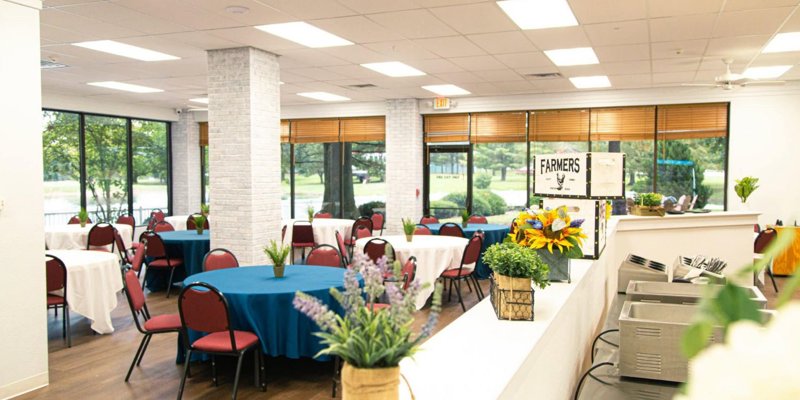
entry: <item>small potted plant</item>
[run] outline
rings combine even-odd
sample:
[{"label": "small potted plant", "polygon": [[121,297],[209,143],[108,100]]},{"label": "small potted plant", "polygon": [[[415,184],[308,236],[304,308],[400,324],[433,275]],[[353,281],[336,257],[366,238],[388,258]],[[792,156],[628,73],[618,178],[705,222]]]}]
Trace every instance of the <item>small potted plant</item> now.
[{"label": "small potted plant", "polygon": [[195,223],[195,228],[198,235],[202,235],[204,231],[205,227],[205,223],[207,218],[205,215],[201,214],[193,216],[193,219]]},{"label": "small potted plant", "polygon": [[495,285],[491,291],[492,301],[498,318],[518,320],[533,320],[533,301],[534,293],[531,283],[542,290],[549,285],[549,266],[539,258],[536,250],[529,247],[521,246],[512,242],[505,242],[492,245],[484,253],[483,260],[494,272],[494,279]]},{"label": "small potted plant", "polygon": [[641,216],[659,216],[663,217],[665,214],[665,209],[662,205],[663,196],[658,193],[638,193],[634,200],[634,204],[631,208],[631,214]]},{"label": "small potted plant", "polygon": [[311,222],[313,222],[315,211],[315,210],[312,205],[307,208],[308,217],[308,221]]},{"label": "small potted plant", "polygon": [[416,223],[410,219],[406,219],[404,218],[402,219],[403,229],[407,242],[412,242],[413,238],[413,235],[416,229]]},{"label": "small potted plant", "polygon": [[210,206],[207,204],[203,203],[200,207],[202,215],[208,217],[208,216],[210,212]]},{"label": "small potted plant", "polygon": [[88,213],[86,209],[82,207],[79,212],[78,215],[79,223],[81,227],[85,227],[89,219]]},{"label": "small potted plant", "polygon": [[462,224],[461,223],[462,228],[467,228],[470,216],[469,212],[466,209],[461,212]]},{"label": "small potted plant", "polygon": [[264,247],[264,251],[273,263],[273,269],[275,278],[283,278],[284,276],[286,258],[287,258],[291,251],[291,246],[279,244],[272,239],[269,246]]},{"label": "small potted plant", "polygon": [[759,178],[751,177],[752,176],[747,176],[740,179],[735,180],[736,184],[734,188],[737,195],[743,203],[744,205],[750,196],[759,186],[758,184]]}]

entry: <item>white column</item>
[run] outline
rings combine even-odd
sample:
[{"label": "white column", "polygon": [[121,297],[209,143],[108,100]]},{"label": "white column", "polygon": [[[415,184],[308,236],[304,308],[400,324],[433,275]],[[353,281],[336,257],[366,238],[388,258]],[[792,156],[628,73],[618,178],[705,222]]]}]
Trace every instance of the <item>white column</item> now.
[{"label": "white column", "polygon": [[402,234],[401,218],[409,218],[418,222],[422,215],[423,157],[422,118],[419,112],[418,100],[414,99],[395,99],[386,101],[386,162],[387,198],[386,205],[387,229],[389,234]]},{"label": "white column", "polygon": [[173,205],[172,215],[185,215],[200,211],[201,197],[201,164],[200,160],[201,154],[199,143],[199,125],[195,118],[195,113],[183,109],[178,121],[172,123],[171,137],[172,165],[172,191]]},{"label": "white column", "polygon": [[0,269],[0,361],[0,398],[9,398],[48,384],[48,352],[44,250],[41,83],[39,17],[42,1],[0,0],[0,88],[4,88],[0,100],[3,127],[0,131],[0,195],[0,252],[8,257]]},{"label": "white column", "polygon": [[281,207],[280,164],[280,117],[279,66],[277,55],[253,48],[208,50],[209,130],[209,155],[211,223],[211,246],[227,248],[235,253],[242,265],[265,264],[267,259],[261,250],[271,239],[280,241]]}]

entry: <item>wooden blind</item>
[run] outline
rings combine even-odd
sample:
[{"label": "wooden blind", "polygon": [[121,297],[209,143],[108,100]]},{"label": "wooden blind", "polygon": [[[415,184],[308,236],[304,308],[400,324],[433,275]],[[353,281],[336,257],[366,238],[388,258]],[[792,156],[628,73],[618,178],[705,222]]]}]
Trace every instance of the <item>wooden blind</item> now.
[{"label": "wooden blind", "polygon": [[291,127],[291,143],[330,143],[339,141],[339,119],[306,119],[304,120],[294,120],[290,121]]},{"label": "wooden blind", "polygon": [[627,107],[605,108],[595,108],[591,109],[591,141],[627,141],[650,140],[654,140],[655,124],[655,106],[646,106],[644,107]]},{"label": "wooden blind", "polygon": [[385,117],[381,116],[377,117],[341,118],[340,123],[342,137],[341,142],[358,142],[385,141]]},{"label": "wooden blind", "polygon": [[425,142],[431,143],[452,142],[469,142],[469,119],[468,114],[442,114],[440,115],[424,115],[424,130]]},{"label": "wooden blind", "polygon": [[527,140],[526,135],[526,112],[503,112],[501,113],[475,113],[471,115],[471,138],[473,143],[512,142],[524,142]]},{"label": "wooden blind", "polygon": [[290,131],[290,124],[289,120],[281,120],[280,124],[281,128],[280,132],[280,142],[283,143],[289,143]]},{"label": "wooden blind", "polygon": [[701,138],[726,137],[728,130],[727,120],[728,108],[728,103],[708,103],[704,104],[670,105],[658,106],[658,117],[657,128],[659,140],[696,139]]},{"label": "wooden blind", "polygon": [[208,146],[208,122],[200,122],[199,125],[199,145],[202,146]]},{"label": "wooden blind", "polygon": [[529,137],[531,141],[551,142],[588,141],[589,137],[590,119],[590,113],[588,109],[569,109],[565,110],[557,110],[531,111],[529,119]]}]

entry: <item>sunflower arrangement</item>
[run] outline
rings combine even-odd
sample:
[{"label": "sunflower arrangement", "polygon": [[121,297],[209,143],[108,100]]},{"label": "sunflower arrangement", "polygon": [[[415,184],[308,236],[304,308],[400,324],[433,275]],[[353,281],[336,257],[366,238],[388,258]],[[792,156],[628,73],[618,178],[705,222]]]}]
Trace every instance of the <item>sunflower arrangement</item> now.
[{"label": "sunflower arrangement", "polygon": [[565,206],[561,206],[554,209],[548,209],[535,211],[527,209],[521,212],[515,220],[509,236],[510,241],[522,246],[530,247],[537,250],[546,248],[551,254],[555,249],[568,258],[581,258],[583,254],[581,248],[582,240],[587,238],[581,227],[585,219],[571,219]]}]

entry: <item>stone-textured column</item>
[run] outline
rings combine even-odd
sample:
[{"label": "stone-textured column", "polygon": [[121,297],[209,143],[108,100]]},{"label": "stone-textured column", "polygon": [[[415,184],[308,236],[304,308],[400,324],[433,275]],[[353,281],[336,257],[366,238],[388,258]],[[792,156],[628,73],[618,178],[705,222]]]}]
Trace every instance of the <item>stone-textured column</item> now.
[{"label": "stone-textured column", "polygon": [[172,192],[173,204],[172,215],[184,215],[200,211],[201,197],[201,164],[200,160],[201,154],[199,143],[199,125],[195,118],[195,113],[183,110],[178,121],[172,123],[171,135],[172,139],[171,145],[172,157]]},{"label": "stone-textured column", "polygon": [[281,221],[279,63],[276,55],[255,48],[208,50],[209,129],[209,155],[211,223],[211,246],[227,248],[234,252],[243,265],[268,263],[262,249],[270,239],[279,240]]},{"label": "stone-textured column", "polygon": [[409,218],[418,221],[422,215],[423,157],[422,117],[419,112],[418,99],[395,99],[386,101],[386,162],[387,198],[386,205],[387,229],[390,234],[402,234],[401,218]]}]

